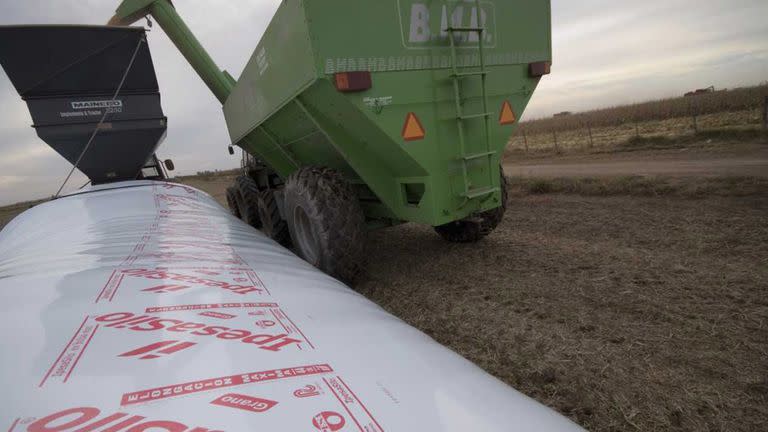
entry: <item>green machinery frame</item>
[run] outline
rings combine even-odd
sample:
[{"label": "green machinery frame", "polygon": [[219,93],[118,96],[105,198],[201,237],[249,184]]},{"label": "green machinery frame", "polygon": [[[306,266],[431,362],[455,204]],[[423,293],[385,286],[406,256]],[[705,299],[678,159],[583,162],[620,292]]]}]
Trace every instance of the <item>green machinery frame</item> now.
[{"label": "green machinery frame", "polygon": [[[261,160],[283,178],[305,165],[324,165],[338,170],[356,187],[362,208],[371,225],[386,225],[408,221],[436,226],[473,216],[501,205],[499,166],[503,150],[516,125],[498,121],[503,106],[507,102],[519,119],[542,75],[532,71],[551,63],[550,0],[299,0],[284,0],[238,80],[219,69],[168,0],[124,0],[109,24],[126,25],[151,14],[222,104],[232,142]],[[369,71],[372,88],[352,93],[340,92],[335,85],[336,73]],[[426,133],[422,140],[406,140],[402,135],[405,121],[413,113]]]}]

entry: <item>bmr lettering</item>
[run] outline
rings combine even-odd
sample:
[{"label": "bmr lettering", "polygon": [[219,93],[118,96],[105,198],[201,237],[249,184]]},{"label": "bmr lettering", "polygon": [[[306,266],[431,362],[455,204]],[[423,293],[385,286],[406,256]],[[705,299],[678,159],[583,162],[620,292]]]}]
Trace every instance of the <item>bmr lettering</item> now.
[{"label": "bmr lettering", "polygon": [[[421,44],[448,39],[448,27],[486,27],[484,43],[490,43],[492,39],[491,30],[487,26],[493,24],[489,19],[489,12],[493,12],[493,5],[483,2],[479,12],[473,2],[454,6],[434,4],[430,5],[420,2],[413,2],[410,7],[410,25],[407,31],[408,42],[417,46]],[[454,35],[456,42],[468,42],[477,44],[479,40],[478,32],[462,32]]]}]

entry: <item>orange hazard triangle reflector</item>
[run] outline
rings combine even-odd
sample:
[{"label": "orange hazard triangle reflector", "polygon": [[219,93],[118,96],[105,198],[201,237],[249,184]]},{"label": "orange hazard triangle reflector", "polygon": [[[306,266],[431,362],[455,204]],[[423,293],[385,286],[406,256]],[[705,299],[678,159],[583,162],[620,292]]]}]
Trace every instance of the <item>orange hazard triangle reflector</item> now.
[{"label": "orange hazard triangle reflector", "polygon": [[425,131],[417,116],[412,112],[407,114],[401,135],[407,141],[419,140],[425,138]]},{"label": "orange hazard triangle reflector", "polygon": [[505,100],[502,105],[499,120],[500,125],[507,125],[515,123],[516,117],[514,112],[509,102]]}]

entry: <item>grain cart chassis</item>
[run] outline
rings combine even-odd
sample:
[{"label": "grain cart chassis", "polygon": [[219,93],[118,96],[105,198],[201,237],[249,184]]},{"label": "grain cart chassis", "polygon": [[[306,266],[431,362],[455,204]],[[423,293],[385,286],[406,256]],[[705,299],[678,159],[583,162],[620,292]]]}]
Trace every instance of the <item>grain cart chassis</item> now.
[{"label": "grain cart chassis", "polygon": [[551,58],[550,1],[502,0],[283,0],[238,80],[219,69],[180,17],[170,0],[123,0],[109,24],[126,26],[146,16],[153,16],[222,104],[231,141],[254,159],[227,194],[233,212],[283,244],[291,242],[300,256],[333,276],[349,281],[363,268],[366,229],[410,222],[428,224],[449,241],[473,242],[490,233],[500,222],[506,207],[505,180],[499,169],[503,150],[541,77],[549,73]]}]

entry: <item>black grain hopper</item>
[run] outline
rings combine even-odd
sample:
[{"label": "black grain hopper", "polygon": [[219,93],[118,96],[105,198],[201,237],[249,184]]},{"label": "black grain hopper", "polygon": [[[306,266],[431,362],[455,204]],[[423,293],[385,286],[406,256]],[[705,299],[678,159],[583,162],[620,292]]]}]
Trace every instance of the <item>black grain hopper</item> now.
[{"label": "black grain hopper", "polygon": [[[17,91],[27,103],[38,136],[73,165],[83,155],[77,166],[94,184],[133,179],[164,177],[163,168],[154,154],[166,134],[167,120],[162,111],[158,85],[144,29],[128,27],[50,25],[0,26],[0,62]],[[92,136],[93,140],[86,152],[82,153]]]}]

